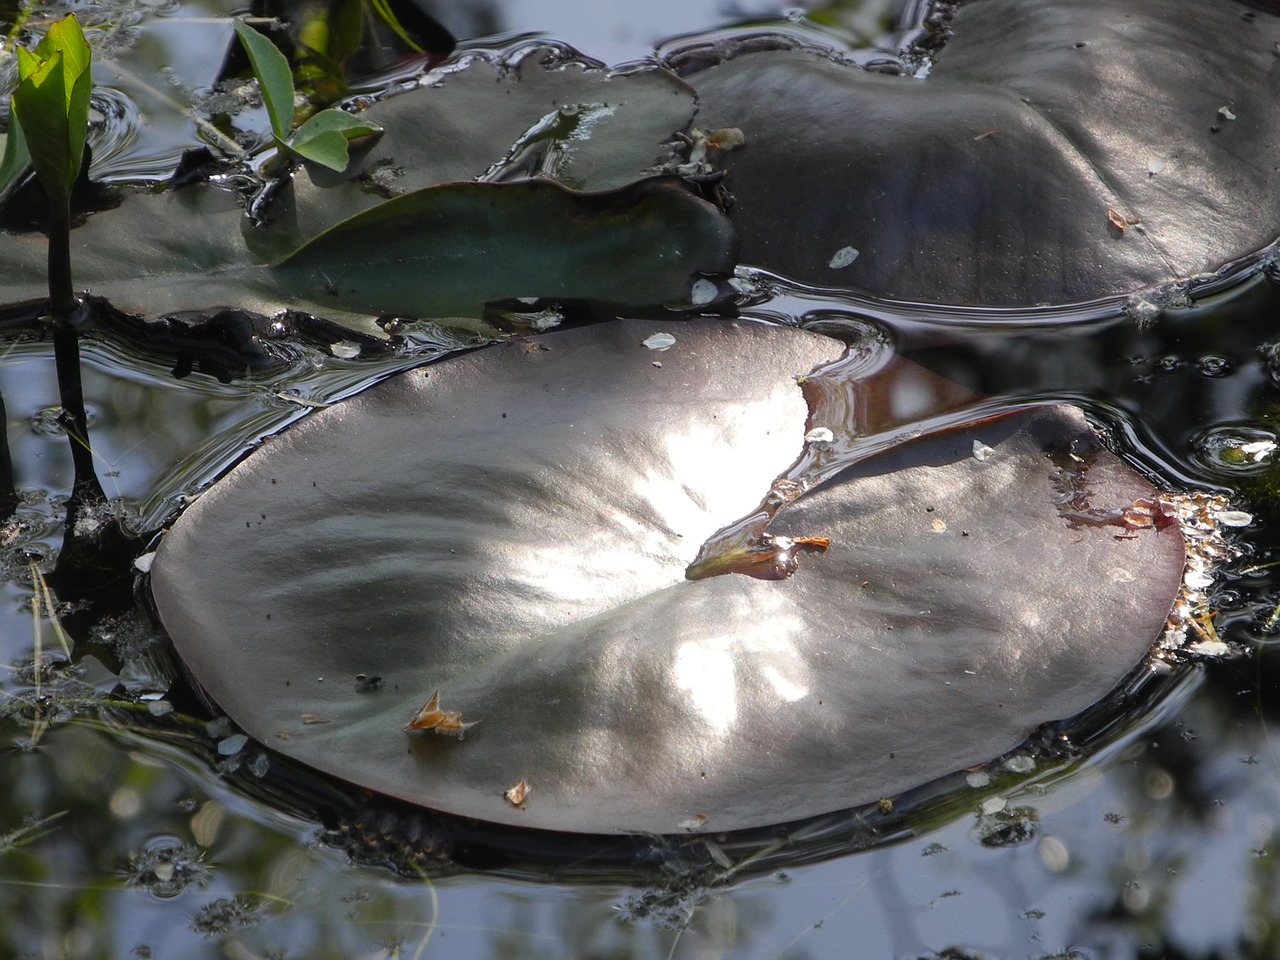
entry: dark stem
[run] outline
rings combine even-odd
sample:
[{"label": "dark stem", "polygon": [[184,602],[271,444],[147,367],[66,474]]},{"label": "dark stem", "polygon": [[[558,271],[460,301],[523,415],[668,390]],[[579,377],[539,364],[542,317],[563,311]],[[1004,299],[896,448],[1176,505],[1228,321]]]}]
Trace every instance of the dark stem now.
[{"label": "dark stem", "polygon": [[62,411],[58,419],[70,442],[74,473],[72,497],[73,502],[87,498],[105,502],[105,497],[96,474],[88,431],[83,389],[78,334],[73,314],[56,315],[53,320],[55,365]]},{"label": "dark stem", "polygon": [[78,607],[62,618],[63,625],[79,643],[89,636],[90,627],[103,617],[132,608],[132,562],[141,550],[140,537],[126,529],[114,514],[96,474],[87,423],[78,338],[88,312],[77,305],[71,312],[55,313],[52,321],[56,372],[62,409],[58,421],[68,437],[74,472],[72,490],[67,502],[63,544],[48,581],[60,601]]},{"label": "dark stem", "polygon": [[70,246],[70,215],[69,202],[64,204],[53,203],[48,239],[48,282],[50,297],[50,309],[55,318],[74,313],[78,306],[72,280]]}]

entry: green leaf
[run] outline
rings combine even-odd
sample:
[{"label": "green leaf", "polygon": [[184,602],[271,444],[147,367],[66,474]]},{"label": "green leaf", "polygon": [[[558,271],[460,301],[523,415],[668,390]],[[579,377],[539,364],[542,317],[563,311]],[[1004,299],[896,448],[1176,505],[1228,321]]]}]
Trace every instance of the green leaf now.
[{"label": "green leaf", "polygon": [[288,142],[288,147],[305,159],[313,161],[336,171],[343,171],[349,163],[348,141],[381,133],[381,127],[338,109],[327,109],[316,114],[301,125]]},{"label": "green leaf", "polygon": [[3,159],[0,159],[0,204],[4,203],[12,192],[21,182],[31,168],[31,158],[27,148],[20,123],[13,122],[4,140]]},{"label": "green leaf", "polygon": [[[65,207],[69,202],[71,188],[80,172],[86,139],[92,78],[90,67],[91,52],[75,16],[69,16],[53,24],[35,51],[18,50],[19,85],[12,95],[12,112],[20,127],[31,162],[54,206]],[[6,151],[5,172],[11,176],[21,175],[9,170],[9,159]]]},{"label": "green leaf", "polygon": [[[74,171],[69,152],[70,142],[67,129],[62,53],[55,53],[52,57],[37,64],[35,69],[27,71],[12,96],[12,113],[22,127],[33,165],[52,203],[56,206],[65,206],[69,200]],[[24,59],[20,53],[20,72]]]},{"label": "green leaf", "polygon": [[84,35],[75,17],[69,16],[52,24],[48,32],[36,49],[36,56],[48,58],[57,51],[63,55],[64,69],[67,80],[66,93],[66,106],[69,113],[73,103],[73,87],[90,67],[91,52]]},{"label": "green leaf", "polygon": [[291,68],[287,58],[265,37],[246,25],[243,21],[237,20],[234,25],[238,36],[249,57],[252,68],[259,83],[275,137],[282,142],[287,141],[292,126],[295,90]]}]

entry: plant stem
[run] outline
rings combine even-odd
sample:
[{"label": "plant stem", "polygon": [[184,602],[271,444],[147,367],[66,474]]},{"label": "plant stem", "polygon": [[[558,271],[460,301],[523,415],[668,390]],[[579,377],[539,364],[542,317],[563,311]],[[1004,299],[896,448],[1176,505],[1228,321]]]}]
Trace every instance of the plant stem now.
[{"label": "plant stem", "polygon": [[50,297],[50,310],[56,322],[75,313],[79,305],[74,293],[71,269],[70,240],[70,216],[69,205],[64,206],[54,203],[53,207],[48,238],[48,281]]}]

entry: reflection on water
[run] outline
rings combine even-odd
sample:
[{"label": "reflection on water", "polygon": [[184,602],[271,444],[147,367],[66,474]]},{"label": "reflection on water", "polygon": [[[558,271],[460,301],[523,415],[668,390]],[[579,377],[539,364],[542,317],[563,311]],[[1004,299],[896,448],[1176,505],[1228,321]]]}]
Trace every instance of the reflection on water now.
[{"label": "reflection on water", "polygon": [[[1280,761],[1270,734],[1280,708],[1280,589],[1275,582],[1275,437],[1280,429],[1274,327],[1280,295],[1274,274],[1139,326],[1114,303],[1043,312],[960,312],[866,301],[754,274],[743,314],[851,337],[876,322],[884,341],[867,362],[888,365],[903,353],[938,376],[884,396],[868,392],[851,411],[823,407],[835,441],[917,428],[921,400],[949,390],[951,410],[965,411],[972,397],[1078,401],[1094,414],[1116,444],[1165,484],[1242,494],[1258,521],[1246,532],[1245,554],[1215,591],[1219,632],[1245,655],[1146,680],[1083,724],[1069,745],[1047,735],[1025,753],[898,800],[899,808],[828,819],[750,845],[714,837],[668,840],[550,855],[534,837],[480,837],[457,826],[408,826],[402,811],[363,807],[237,739],[178,682],[163,641],[140,614],[98,625],[75,671],[46,671],[33,709],[32,562],[47,573],[72,479],[69,449],[50,413],[59,401],[47,343],[5,343],[0,372],[18,505],[0,536],[0,726],[10,747],[0,760],[0,956],[849,957],[930,957],[952,948],[978,957],[1268,957],[1280,954]],[[197,372],[180,381],[130,346],[106,338],[83,344],[84,380],[99,477],[122,518],[150,532],[261,437],[411,360],[347,362],[301,348],[278,374],[224,384]],[[94,172],[109,179],[162,179],[183,149],[214,135],[183,104],[213,94],[232,3],[192,1],[149,6],[140,31],[120,31],[100,75],[102,144]],[[549,6],[532,19],[518,3],[423,3],[461,35],[547,29],[605,59],[628,59],[666,34],[778,12],[781,4],[681,5],[681,21],[665,6],[658,28],[600,19],[594,34]],[[677,666],[709,725],[731,723],[734,662],[727,643]],[[857,43],[887,27],[876,4],[834,5],[822,14]],[[780,649],[768,679],[782,697],[802,696],[807,686]],[[118,710],[89,705],[119,686],[130,696]],[[819,475],[829,448],[813,444],[807,469]],[[38,623],[46,650],[57,649],[48,620]],[[443,866],[440,850],[473,870]]]}]

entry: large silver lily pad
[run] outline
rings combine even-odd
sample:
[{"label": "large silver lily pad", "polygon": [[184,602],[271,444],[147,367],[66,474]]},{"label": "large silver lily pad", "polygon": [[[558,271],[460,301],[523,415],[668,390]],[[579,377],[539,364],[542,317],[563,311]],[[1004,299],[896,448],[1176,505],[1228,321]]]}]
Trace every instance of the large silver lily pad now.
[{"label": "large silver lily pad", "polygon": [[[193,675],[246,732],[284,754],[372,790],[479,820],[577,832],[729,830],[790,821],[892,795],[1017,747],[1041,722],[1069,717],[1103,697],[1143,657],[1160,632],[1181,577],[1184,547],[1176,528],[1135,532],[1079,520],[1123,509],[1153,489],[1100,445],[1078,411],[1061,405],[1003,417],[895,447],[787,506],[772,524],[775,535],[831,538],[826,552],[806,552],[790,579],[765,580],[734,574],[689,581],[684,572],[708,537],[751,510],[810,444],[866,421],[860,398],[893,396],[890,385],[847,384],[846,423],[812,423],[797,378],[840,356],[838,343],[809,333],[750,324],[632,322],[574,330],[486,349],[401,375],[296,425],[244,461],[182,514],[162,542],[151,575],[160,616]],[[462,738],[401,729],[435,693],[456,724],[477,722]],[[834,370],[810,378],[823,384],[822,416],[838,411]],[[925,395],[930,378],[906,376],[902,402]],[[532,789],[518,806],[504,794],[523,780]]]}]

